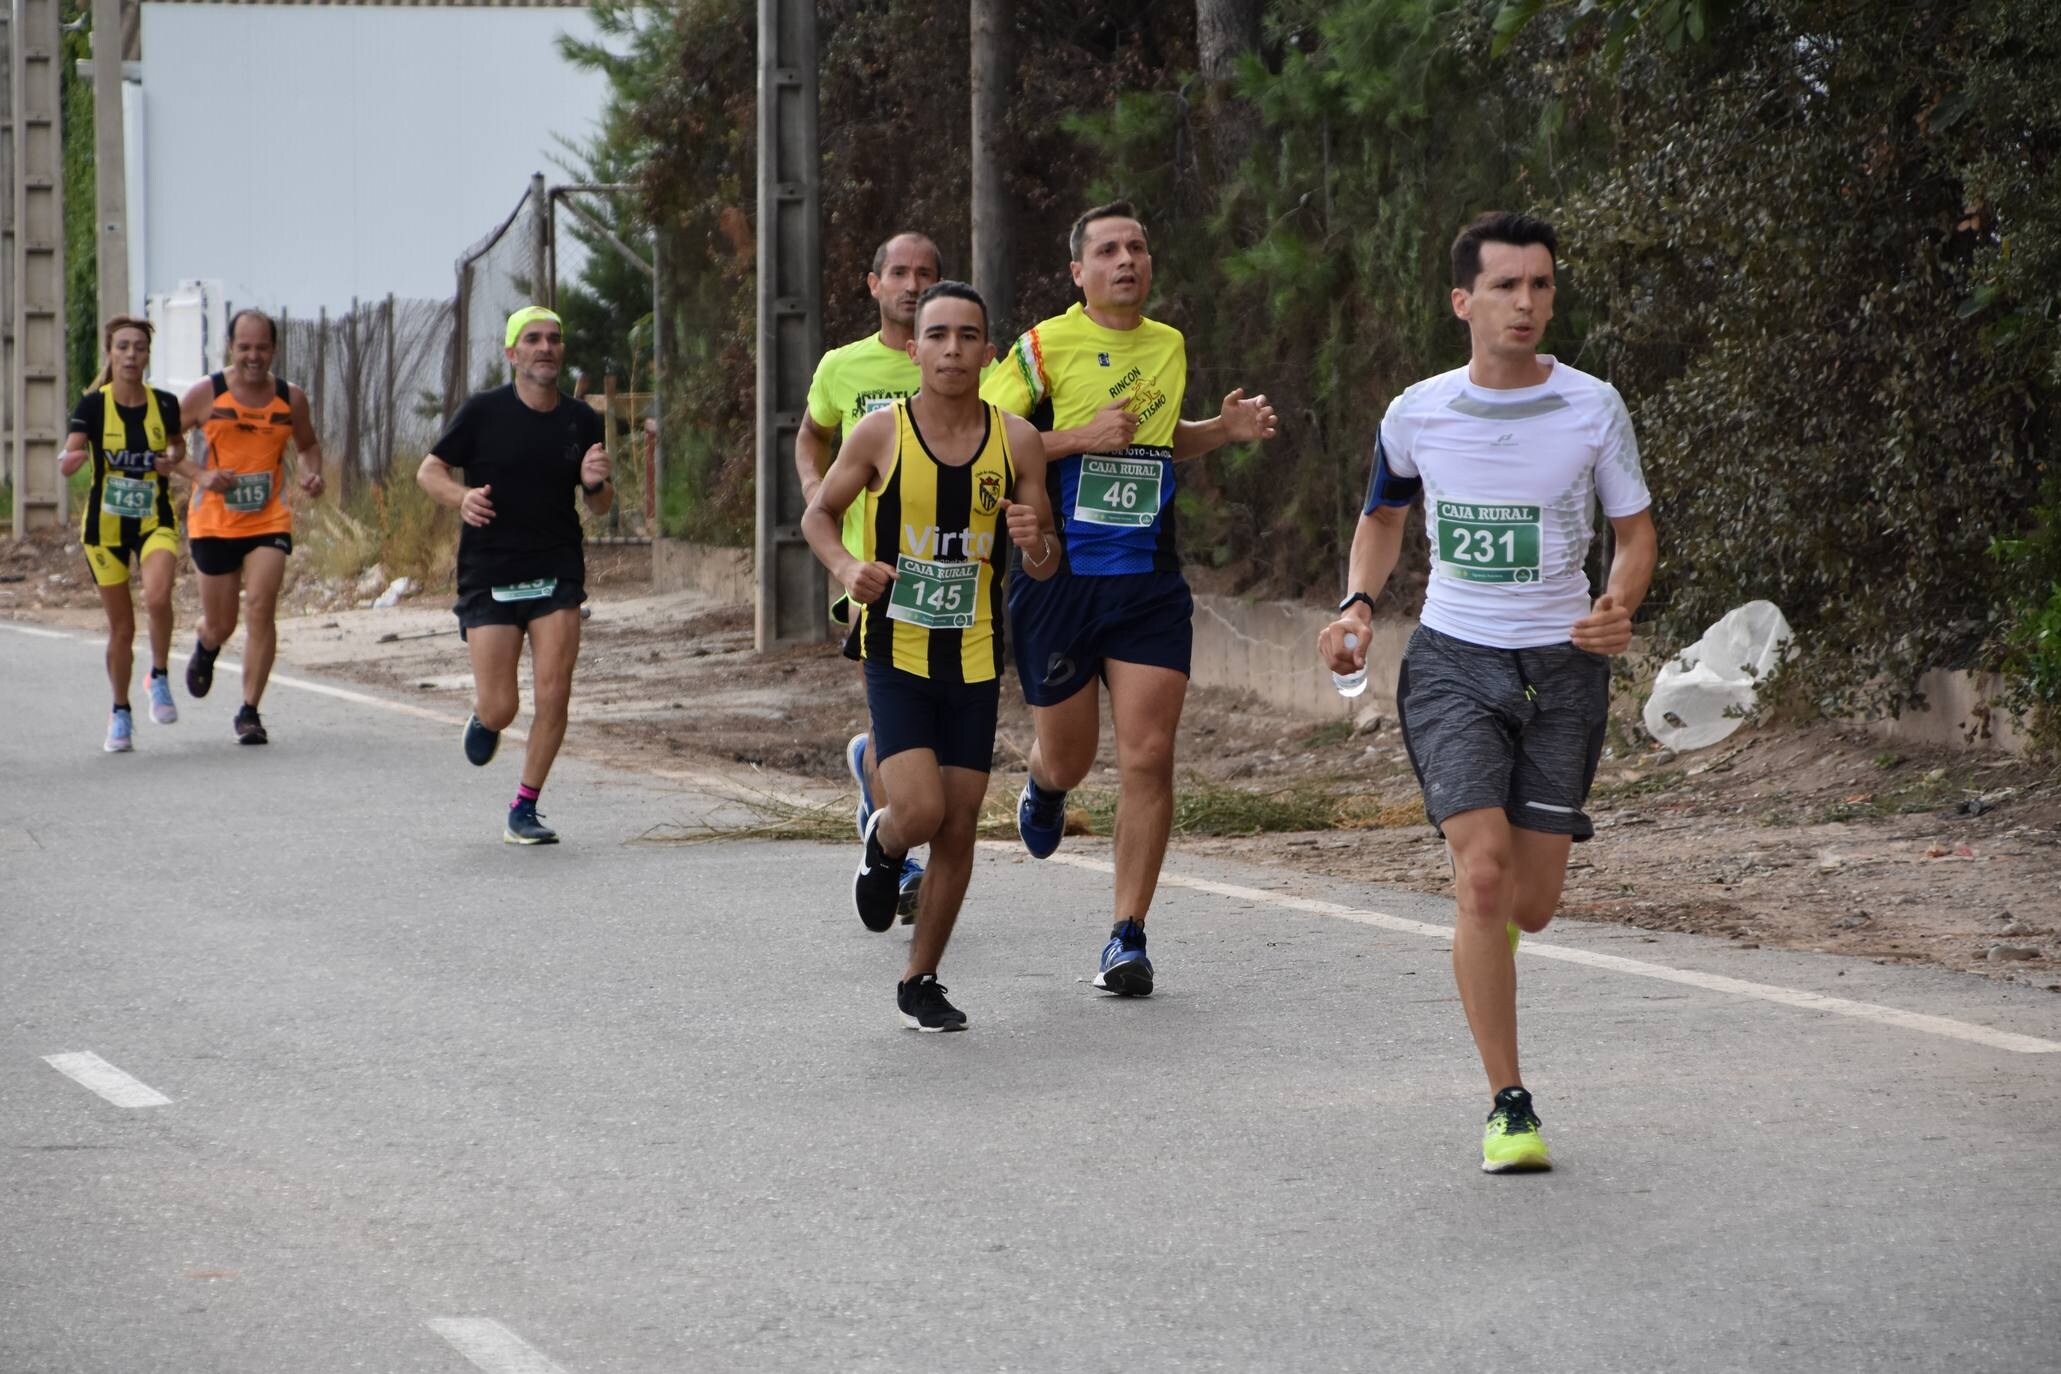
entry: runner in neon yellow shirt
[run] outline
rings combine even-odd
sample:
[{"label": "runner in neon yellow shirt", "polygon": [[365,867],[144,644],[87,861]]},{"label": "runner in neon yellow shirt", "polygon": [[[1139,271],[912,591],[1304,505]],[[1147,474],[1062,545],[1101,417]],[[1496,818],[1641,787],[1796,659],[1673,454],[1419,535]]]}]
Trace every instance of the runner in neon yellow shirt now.
[{"label": "runner in neon yellow shirt", "polygon": [[[922,373],[910,353],[918,297],[941,277],[941,261],[936,245],[924,234],[903,231],[881,243],[865,280],[879,311],[879,331],[826,353],[819,363],[808,393],[807,407],[794,447],[804,506],[811,501],[832,460],[834,447],[868,414],[917,393]],[[848,741],[845,760],[859,790],[857,821],[862,841],[871,811],[886,804],[865,731]],[[868,492],[862,491],[846,510],[841,532],[845,548],[861,558],[870,505]],[[906,922],[914,919],[923,869],[913,858],[906,858],[902,872],[900,912]],[[840,625],[849,624],[849,599],[840,593],[831,603],[831,618]],[[843,644],[845,657],[859,660],[856,626]]]}]

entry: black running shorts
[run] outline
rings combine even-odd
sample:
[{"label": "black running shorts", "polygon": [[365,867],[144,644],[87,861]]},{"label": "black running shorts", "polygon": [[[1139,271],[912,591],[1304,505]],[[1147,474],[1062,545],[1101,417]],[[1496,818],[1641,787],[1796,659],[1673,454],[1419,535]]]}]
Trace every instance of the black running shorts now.
[{"label": "black running shorts", "polygon": [[1478,646],[1420,625],[1411,638],[1400,669],[1397,698],[1405,744],[1423,790],[1426,813],[1435,828],[1462,811],[1501,807],[1514,827],[1587,841],[1594,831],[1583,808],[1599,762],[1607,724],[1610,660],[1568,644],[1513,650]]},{"label": "black running shorts", "polygon": [[248,554],[257,548],[275,548],[288,555],[292,554],[293,542],[291,533],[277,532],[248,536],[222,537],[192,537],[189,541],[189,551],[196,570],[203,575],[227,575],[239,572]]},{"label": "black running shorts", "polygon": [[561,610],[578,608],[587,598],[582,583],[556,580],[547,593],[533,597],[513,588],[482,588],[460,594],[453,609],[460,622],[461,640],[469,629],[485,625],[508,625],[524,627],[537,618]]},{"label": "black running shorts", "polygon": [[943,682],[909,673],[887,664],[869,661],[863,664],[874,758],[881,761],[911,749],[932,749],[941,767],[955,767],[983,773],[991,771],[999,701],[999,679],[969,684]]}]

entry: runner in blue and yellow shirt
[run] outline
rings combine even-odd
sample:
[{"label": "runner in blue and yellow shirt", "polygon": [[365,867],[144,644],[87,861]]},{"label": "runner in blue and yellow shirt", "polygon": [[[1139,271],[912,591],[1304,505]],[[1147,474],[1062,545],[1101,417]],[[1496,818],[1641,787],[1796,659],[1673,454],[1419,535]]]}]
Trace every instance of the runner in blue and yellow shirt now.
[{"label": "runner in blue and yellow shirt", "polygon": [[1085,301],[1026,332],[983,386],[983,397],[1034,422],[1043,433],[1047,490],[1059,528],[1061,568],[1048,583],[1020,576],[1010,582],[1009,606],[1016,666],[1037,733],[1018,813],[1019,832],[1028,850],[1040,859],[1055,851],[1063,832],[1065,794],[1093,768],[1101,734],[1097,681],[1107,684],[1118,747],[1120,782],[1113,928],[1094,985],[1118,995],[1147,996],[1154,985],[1142,930],[1172,825],[1174,739],[1187,688],[1193,605],[1180,565],[1174,516],[1175,464],[1223,446],[1273,437],[1276,419],[1265,398],[1231,391],[1217,417],[1204,423],[1180,420],[1187,376],[1184,339],[1178,330],[1144,317],[1153,266],[1144,228],[1128,201],[1091,208],[1075,221],[1069,237],[1072,276]]}]

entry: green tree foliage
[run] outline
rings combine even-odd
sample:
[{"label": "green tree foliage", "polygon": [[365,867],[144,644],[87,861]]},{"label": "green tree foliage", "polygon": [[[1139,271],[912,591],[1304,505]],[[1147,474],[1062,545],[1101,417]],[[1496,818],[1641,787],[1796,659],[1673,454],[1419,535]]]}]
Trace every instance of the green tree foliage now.
[{"label": "green tree foliage", "polygon": [[77,63],[92,56],[90,36],[83,28],[62,33],[60,84],[63,185],[66,381],[72,392],[80,392],[95,378],[101,359],[97,263],[94,94],[92,82],[78,76]]},{"label": "green tree foliage", "polygon": [[[1655,491],[1664,552],[1647,628],[1668,651],[1740,600],[1768,596],[1800,630],[1794,680],[1826,707],[1900,707],[1924,667],[2004,665],[2029,705],[2061,695],[2061,483],[2050,453],[2061,368],[2060,50],[2046,0],[1275,0],[1236,87],[1251,139],[1215,137],[1225,101],[1196,82],[1192,7],[1150,0],[1140,5],[1019,3],[1010,187],[1022,209],[1019,295],[996,312],[1020,326],[1072,300],[1061,236],[1079,207],[1118,193],[1137,199],[1154,238],[1156,314],[1189,334],[1191,416],[1236,384],[1267,391],[1284,418],[1281,439],[1184,469],[1183,526],[1190,557],[1257,591],[1334,593],[1382,409],[1408,383],[1465,361],[1465,334],[1451,316],[1445,252],[1456,227],[1485,208],[1536,209],[1561,223],[1564,264],[1551,352],[1615,382],[1633,405]],[[698,449],[690,501],[706,532],[747,527],[751,467],[754,11],[737,0],[690,0],[641,35],[618,131],[681,265],[682,407]],[[965,15],[897,0],[834,0],[820,7],[826,336],[834,344],[873,327],[862,279],[874,244],[897,228],[924,228],[941,242],[949,272],[965,263],[967,99]],[[1249,150],[1238,166],[1215,164],[1223,148]]]},{"label": "green tree foliage", "polygon": [[[2050,48],[2037,71],[2005,12],[2031,23],[2033,6],[2012,1],[1935,6],[1769,0],[1736,8],[1705,45],[1674,46],[1658,31],[1630,35],[1612,87],[1613,165],[1564,197],[1560,217],[1575,247],[1569,266],[1608,316],[1593,338],[1635,407],[1664,538],[1655,609],[1662,642],[1681,643],[1730,606],[1763,595],[1784,608],[1800,634],[1799,681],[1826,708],[1899,707],[1924,668],[1976,664],[2008,618],[2014,587],[1989,553],[1992,538],[2025,522],[2036,501],[2051,424],[2055,276],[2029,276],[2016,264],[2010,227],[2031,210],[2052,229],[2055,113],[2027,97],[2061,80]],[[2045,162],[2046,187],[2027,172]]]}]

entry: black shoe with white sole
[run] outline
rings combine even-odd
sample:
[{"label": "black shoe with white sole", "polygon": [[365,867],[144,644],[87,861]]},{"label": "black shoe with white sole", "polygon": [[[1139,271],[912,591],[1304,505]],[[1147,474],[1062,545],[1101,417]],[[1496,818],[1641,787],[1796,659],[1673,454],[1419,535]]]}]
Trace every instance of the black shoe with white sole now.
[{"label": "black shoe with white sole", "polygon": [[930,1033],[965,1030],[968,1023],[967,1017],[944,997],[946,990],[932,974],[922,974],[908,981],[897,984],[897,1000],[900,1017],[906,1027],[922,1032]]},{"label": "black shoe with white sole", "polygon": [[869,931],[884,932],[895,923],[899,901],[899,889],[903,855],[889,855],[881,846],[879,831],[889,808],[881,808],[869,816],[865,834],[865,853],[854,879],[854,900],[858,916]]}]

